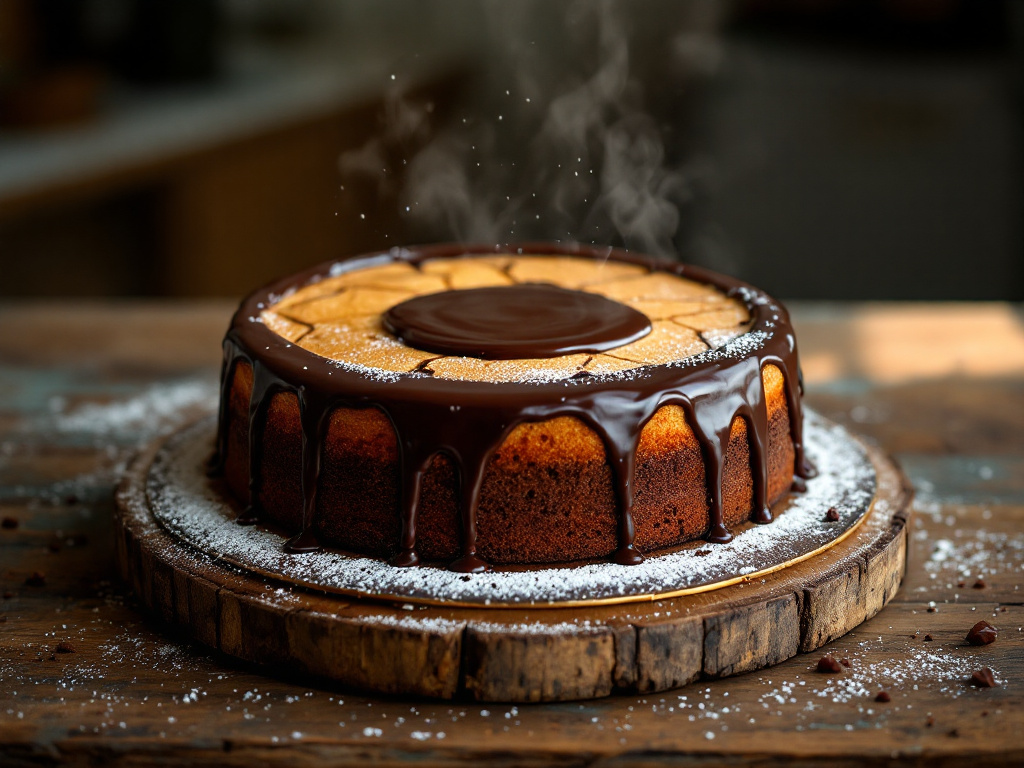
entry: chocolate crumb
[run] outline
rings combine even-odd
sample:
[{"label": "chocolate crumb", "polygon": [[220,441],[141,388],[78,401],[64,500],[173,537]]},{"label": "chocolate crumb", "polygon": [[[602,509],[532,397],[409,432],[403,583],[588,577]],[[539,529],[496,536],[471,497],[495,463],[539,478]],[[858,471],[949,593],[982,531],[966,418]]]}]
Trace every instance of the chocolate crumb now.
[{"label": "chocolate crumb", "polygon": [[986,621],[980,621],[971,628],[966,637],[967,642],[972,645],[978,646],[990,644],[996,640],[998,629]]},{"label": "chocolate crumb", "polygon": [[929,642],[933,641],[933,636],[929,634],[925,634],[924,641]]},{"label": "chocolate crumb", "polygon": [[816,671],[824,673],[836,673],[842,671],[842,666],[832,655],[824,655],[817,663]]},{"label": "chocolate crumb", "polygon": [[0,522],[0,526],[4,529],[11,530],[18,528],[19,524],[19,520],[12,516],[4,516]]},{"label": "chocolate crumb", "polygon": [[986,717],[989,715],[989,711],[988,710],[984,710],[980,713],[981,717]]},{"label": "chocolate crumb", "polygon": [[835,507],[830,507],[827,512],[825,517],[826,521],[833,522],[839,521],[840,517]]},{"label": "chocolate crumb", "polygon": [[960,736],[958,729],[954,728],[949,731],[947,735],[955,738]]},{"label": "chocolate crumb", "polygon": [[0,615],[0,623],[5,623],[7,622],[7,618],[6,614],[2,614],[4,615]]},{"label": "chocolate crumb", "polygon": [[875,697],[874,701],[881,703],[889,703],[891,700],[890,694],[886,691],[882,689]]},{"label": "chocolate crumb", "polygon": [[48,548],[51,553],[57,553],[61,551],[61,545],[60,541],[55,539],[50,541],[48,545]]},{"label": "chocolate crumb", "polygon": [[56,656],[55,654],[51,654],[48,658],[49,661],[56,661]]},{"label": "chocolate crumb", "polygon": [[840,662],[843,666],[847,668],[851,668],[852,666],[851,661],[847,658],[843,657],[840,661]]},{"label": "chocolate crumb", "polygon": [[935,720],[933,716],[928,716],[930,717],[927,717],[925,725],[929,728],[933,727],[935,723]]},{"label": "chocolate crumb", "polygon": [[927,608],[927,612],[931,613],[935,613],[937,610],[935,606],[930,606]]},{"label": "chocolate crumb", "polygon": [[1007,612],[1007,610],[1008,610],[1006,606],[1002,606],[999,608],[999,612]]},{"label": "chocolate crumb", "polygon": [[995,679],[992,670],[987,667],[974,671],[970,679],[970,683],[977,687],[986,687],[984,688],[999,687]]},{"label": "chocolate crumb", "polygon": [[984,579],[978,578],[974,583],[971,588],[978,589],[983,589],[987,587],[986,583]]},{"label": "chocolate crumb", "polygon": [[14,597],[14,593],[10,591],[5,591],[3,594],[3,599],[7,600],[12,598]]},{"label": "chocolate crumb", "polygon": [[40,587],[46,585],[46,578],[44,573],[40,571],[34,571],[25,581],[26,585]]},{"label": "chocolate crumb", "polygon": [[76,652],[74,645],[70,641],[64,640],[59,643],[56,647],[56,652],[62,654],[67,654]]},{"label": "chocolate crumb", "polygon": [[957,587],[959,588],[963,588],[965,587],[965,583],[964,581],[961,581],[957,582]]},{"label": "chocolate crumb", "polygon": [[976,670],[971,677],[971,685],[975,685],[981,688],[994,688],[998,686],[992,671],[986,667],[982,667],[980,670]]}]

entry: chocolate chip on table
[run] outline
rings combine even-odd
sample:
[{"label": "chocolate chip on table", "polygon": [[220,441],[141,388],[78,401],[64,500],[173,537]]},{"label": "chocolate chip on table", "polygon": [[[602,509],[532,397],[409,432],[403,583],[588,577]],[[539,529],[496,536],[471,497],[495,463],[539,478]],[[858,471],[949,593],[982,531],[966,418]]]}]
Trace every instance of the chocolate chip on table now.
[{"label": "chocolate chip on table", "polygon": [[963,588],[965,587],[965,583],[964,581],[961,581],[957,582],[957,587],[959,588]]},{"label": "chocolate chip on table", "polygon": [[46,585],[46,578],[44,573],[40,571],[34,571],[25,581],[26,585],[39,587]]},{"label": "chocolate chip on table", "polygon": [[933,636],[929,634],[925,634],[924,641],[929,642],[933,641]]},{"label": "chocolate chip on table", "polygon": [[889,703],[891,700],[890,694],[884,690],[880,690],[874,699],[876,702],[883,703]]},{"label": "chocolate chip on table", "polygon": [[64,640],[59,643],[56,647],[56,653],[63,654],[75,653],[76,651],[75,647],[70,641]]},{"label": "chocolate chip on table", "polygon": [[851,661],[847,658],[843,657],[840,661],[841,665],[847,668],[851,668],[852,666]]},{"label": "chocolate chip on table", "polygon": [[19,520],[12,516],[4,516],[0,521],[0,525],[3,529],[12,530],[17,529],[19,525]]},{"label": "chocolate chip on table", "polygon": [[839,521],[840,517],[838,512],[835,507],[830,507],[827,512],[825,517],[826,521],[835,522]]},{"label": "chocolate chip on table", "polygon": [[977,687],[986,687],[984,688],[999,687],[995,679],[992,670],[987,667],[974,671],[970,679],[970,683]]},{"label": "chocolate chip on table", "polygon": [[971,588],[978,589],[983,589],[987,586],[985,581],[981,577],[974,582]]},{"label": "chocolate chip on table", "polygon": [[836,673],[842,671],[842,666],[832,655],[824,655],[817,663],[816,671],[824,673]]},{"label": "chocolate chip on table", "polygon": [[928,716],[925,725],[930,728],[934,726],[935,722],[935,720],[933,716]]},{"label": "chocolate chip on table", "polygon": [[978,646],[990,644],[996,640],[998,631],[996,627],[985,621],[980,621],[971,628],[966,637],[967,642],[972,645]]}]

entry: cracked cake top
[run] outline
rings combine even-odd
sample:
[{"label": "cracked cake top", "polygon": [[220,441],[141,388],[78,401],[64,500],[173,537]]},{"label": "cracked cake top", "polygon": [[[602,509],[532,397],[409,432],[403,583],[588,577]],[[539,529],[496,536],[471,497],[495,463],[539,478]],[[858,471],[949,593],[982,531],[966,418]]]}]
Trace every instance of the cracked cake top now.
[{"label": "cracked cake top", "polygon": [[[393,262],[331,275],[289,293],[260,313],[260,320],[273,332],[310,352],[332,360],[393,373],[421,372],[437,378],[483,382],[556,381],[586,374],[612,375],[644,366],[672,363],[723,345],[748,330],[750,316],[744,304],[709,285],[664,272],[654,272],[638,264],[559,255],[482,255],[430,258],[419,263]],[[383,318],[386,311],[415,297],[480,288],[530,286],[539,284],[601,296],[637,311],[648,319],[651,331],[632,341],[597,352],[513,359],[486,359],[477,356],[444,354],[412,346],[386,330]]]}]

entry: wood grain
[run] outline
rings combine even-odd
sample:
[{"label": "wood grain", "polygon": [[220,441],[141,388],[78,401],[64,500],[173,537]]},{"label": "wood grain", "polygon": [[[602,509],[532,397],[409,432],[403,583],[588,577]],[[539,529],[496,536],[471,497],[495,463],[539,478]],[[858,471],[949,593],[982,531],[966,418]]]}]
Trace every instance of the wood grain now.
[{"label": "wood grain", "polygon": [[[859,347],[859,319],[879,316],[871,306],[794,308],[802,355],[856,362],[847,378],[830,379],[806,366],[809,401],[828,417],[874,437],[906,467],[917,488],[905,581],[886,607],[850,632],[766,670],[700,682],[664,694],[652,691],[681,682],[702,668],[703,642],[683,643],[687,632],[703,638],[703,620],[685,621],[661,604],[624,612],[616,624],[603,608],[591,615],[615,636],[614,688],[630,690],[590,701],[514,705],[362,694],[324,683],[315,668],[306,674],[257,668],[216,651],[216,631],[198,643],[172,634],[139,606],[116,572],[112,483],[130,438],[95,432],[63,433],[42,426],[52,414],[51,397],[65,397],[64,412],[145,395],[150,385],[197,376],[215,383],[221,338],[232,304],[63,304],[0,305],[0,516],[17,520],[16,528],[0,528],[0,765],[113,765],[322,766],[328,764],[422,765],[718,765],[768,766],[1021,765],[1024,700],[1024,609],[1021,598],[1024,567],[1024,411],[1017,407],[1024,387],[1024,370],[934,376],[933,348],[884,334]],[[217,611],[217,585],[194,578],[186,590],[174,579],[175,618]],[[958,328],[958,317],[927,311],[918,317],[954,360],[973,341]],[[834,634],[821,585],[803,593],[802,614],[823,638]],[[829,564],[845,577],[828,588],[861,593],[865,612],[880,600],[852,569],[830,559]],[[998,641],[982,648],[967,647],[962,638],[980,618],[999,627]],[[1001,349],[1016,349],[1024,337],[1024,325],[988,329],[986,338]],[[966,682],[973,668],[993,668],[1001,687],[977,690]],[[852,663],[837,675],[818,674],[813,669],[824,652]],[[352,604],[334,610],[355,620],[373,611]],[[343,637],[303,633],[325,650]],[[883,358],[889,367],[887,381],[872,378]],[[666,661],[665,644],[691,651]],[[888,705],[873,702],[882,687],[892,696]],[[40,587],[25,583],[36,571],[46,574]],[[75,653],[56,653],[60,641],[72,642]],[[771,599],[798,592],[781,584]],[[918,305],[900,305],[899,312],[911,317]]]},{"label": "wood grain", "polygon": [[[726,677],[770,666],[843,635],[882,608],[894,596],[904,573],[906,541],[905,526],[912,492],[897,468],[878,449],[868,449],[880,488],[866,519],[852,535],[823,553],[765,577],[700,594],[655,601],[663,610],[652,611],[644,605],[542,609],[464,609],[428,606],[410,618],[400,607],[358,598],[314,593],[207,559],[155,522],[145,490],[151,465],[163,439],[143,450],[125,476],[116,497],[122,573],[145,606],[161,621],[235,658],[284,670],[293,669],[362,690],[391,694],[451,698],[459,695],[480,701],[507,702],[563,701],[606,697],[616,691],[659,692],[703,678]],[[349,615],[356,606],[364,611],[360,616]]]}]

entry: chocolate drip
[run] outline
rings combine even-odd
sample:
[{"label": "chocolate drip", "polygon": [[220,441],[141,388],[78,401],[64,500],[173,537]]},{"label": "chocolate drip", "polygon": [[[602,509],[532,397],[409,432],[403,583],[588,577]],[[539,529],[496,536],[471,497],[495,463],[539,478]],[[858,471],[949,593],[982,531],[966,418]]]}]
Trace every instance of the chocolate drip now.
[{"label": "chocolate drip", "polygon": [[572,415],[582,420],[601,438],[608,456],[619,513],[617,563],[634,564],[644,560],[635,543],[634,502],[636,453],[642,428],[662,405],[681,404],[701,447],[705,467],[709,510],[708,541],[729,541],[722,508],[724,457],[735,418],[746,420],[753,484],[753,520],[764,524],[772,520],[767,501],[767,408],[762,376],[764,365],[777,365],[783,373],[797,480],[814,476],[803,450],[800,377],[795,340],[786,311],[766,294],[744,283],[702,269],[625,253],[544,244],[519,248],[515,252],[613,258],[707,283],[745,302],[752,316],[750,339],[761,345],[733,355],[718,349],[676,364],[638,367],[629,378],[589,376],[554,382],[491,383],[440,379],[420,372],[382,376],[318,356],[279,337],[258,321],[259,312],[287,289],[306,284],[323,276],[401,260],[416,266],[425,259],[486,253],[495,249],[440,245],[413,251],[403,250],[316,268],[255,293],[243,302],[226,337],[217,449],[211,466],[223,470],[227,445],[230,379],[240,360],[248,361],[254,373],[249,412],[250,511],[258,515],[262,464],[262,431],[270,399],[275,392],[293,392],[298,399],[302,431],[302,530],[285,545],[290,552],[310,551],[318,547],[314,533],[317,489],[323,443],[333,409],[378,407],[394,426],[399,448],[401,543],[394,565],[405,566],[420,562],[416,547],[417,514],[423,478],[435,456],[445,454],[455,467],[462,537],[460,557],[449,567],[459,571],[480,572],[490,567],[477,553],[477,507],[487,462],[517,424]]},{"label": "chocolate drip", "polygon": [[[379,404],[389,417],[398,437],[402,496],[401,500],[402,528],[401,551],[392,563],[396,565],[412,565],[420,562],[416,550],[416,518],[423,477],[437,454],[445,454],[455,466],[462,537],[460,557],[452,565],[453,569],[468,572],[479,572],[489,569],[488,565],[476,552],[476,511],[486,464],[513,425],[503,410],[494,410],[481,403],[452,401],[427,404],[416,400],[406,402],[392,401]],[[429,377],[422,377],[422,383],[433,382]]]},{"label": "chocolate drip", "polygon": [[772,522],[773,516],[768,503],[768,479],[767,450],[769,421],[763,382],[763,365],[758,363],[747,379],[747,391],[745,401],[739,412],[746,419],[751,470],[753,481],[753,507],[752,518],[755,523],[764,524]]},{"label": "chocolate drip", "polygon": [[234,344],[226,339],[222,345],[222,364],[221,368],[218,416],[219,428],[216,436],[215,449],[207,465],[207,474],[211,477],[220,477],[224,474],[227,451],[227,445],[228,433],[226,429],[231,389],[230,385],[238,358]]},{"label": "chocolate drip", "polygon": [[399,553],[391,560],[392,566],[405,567],[419,564],[420,560],[416,550],[417,514],[422,486],[423,478],[429,465],[411,466],[411,463],[405,456],[400,446],[400,514],[402,527]]},{"label": "chocolate drip", "polygon": [[303,502],[301,531],[284,544],[286,551],[297,553],[316,551],[320,548],[312,529],[314,518],[318,482],[321,465],[323,443],[332,410],[331,397],[327,394],[302,388],[297,391],[301,428],[301,490]]},{"label": "chocolate drip", "polygon": [[253,383],[248,408],[248,444],[250,469],[248,481],[249,502],[246,508],[237,519],[238,524],[249,525],[257,523],[263,516],[260,498],[262,486],[263,447],[267,413],[274,394],[284,389],[284,384],[271,375],[258,360],[252,361]]}]

